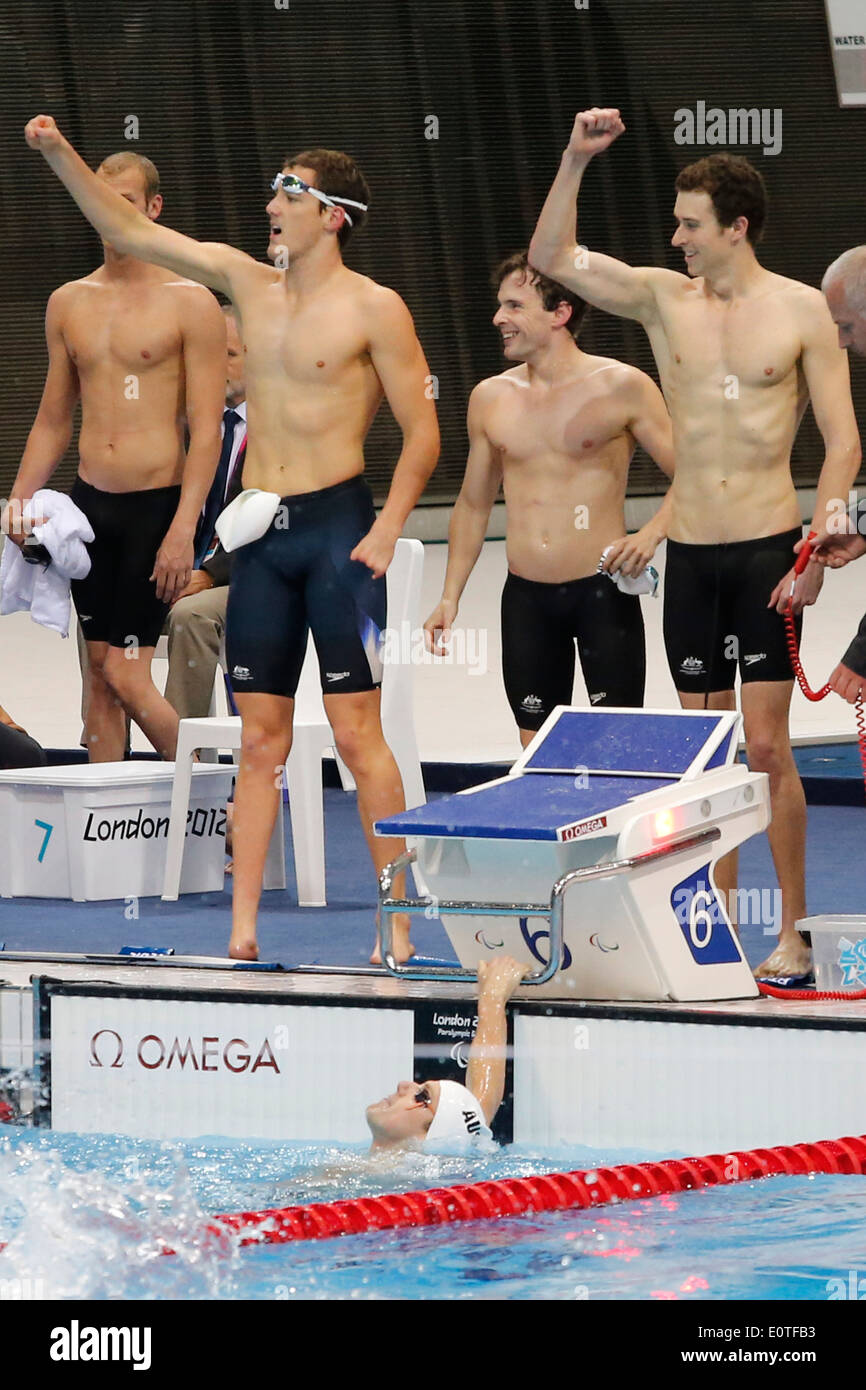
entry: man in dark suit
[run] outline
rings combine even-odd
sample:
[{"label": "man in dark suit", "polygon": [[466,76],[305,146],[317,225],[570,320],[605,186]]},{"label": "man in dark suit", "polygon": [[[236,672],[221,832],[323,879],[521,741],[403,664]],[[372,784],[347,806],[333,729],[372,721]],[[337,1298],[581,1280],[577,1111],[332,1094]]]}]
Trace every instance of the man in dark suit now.
[{"label": "man in dark suit", "polygon": [[227,504],[242,490],[241,478],[246,447],[246,413],[243,350],[232,305],[223,307],[227,332],[227,367],[222,449],[217,471],[196,532],[194,566],[189,583],[172,606],[166,623],[170,665],[164,694],[180,718],[205,717],[209,712],[212,691],[224,633],[231,559],[219,543],[214,530],[215,520]]}]

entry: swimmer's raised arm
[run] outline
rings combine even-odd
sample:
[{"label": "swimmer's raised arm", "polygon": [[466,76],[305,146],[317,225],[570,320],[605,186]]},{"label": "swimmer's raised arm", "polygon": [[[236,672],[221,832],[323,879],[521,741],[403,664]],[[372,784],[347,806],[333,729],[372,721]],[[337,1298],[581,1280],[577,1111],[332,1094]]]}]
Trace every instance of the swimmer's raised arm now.
[{"label": "swimmer's raised arm", "polygon": [[[50,295],[46,311],[45,330],[48,353],[48,369],[39,408],[27,441],[8,502],[22,504],[30,500],[35,492],[45,487],[63,457],[72,436],[74,408],[81,392],[77,370],[67,350],[62,329],[64,306],[68,298],[70,286],[62,286]],[[12,505],[3,517],[2,528],[16,544],[21,544],[26,535],[20,508]]]},{"label": "swimmer's raised arm", "polygon": [[505,1005],[529,968],[507,956],[499,956],[486,961],[480,961],[478,967],[478,1022],[468,1057],[466,1087],[480,1103],[487,1125],[491,1124],[504,1096],[507,1037]]},{"label": "swimmer's raised arm", "polygon": [[424,625],[426,648],[440,655],[446,650],[447,638],[457,614],[459,601],[483,546],[489,517],[500,487],[503,473],[501,451],[494,447],[485,430],[486,407],[492,392],[496,390],[496,378],[490,378],[478,384],[470,395],[467,419],[469,451],[463,482],[450,519],[447,564],[441,600]]},{"label": "swimmer's raised arm", "polygon": [[262,269],[253,259],[237,249],[218,243],[202,243],[155,223],[138,211],[106,182],[91,171],[57,127],[53,117],[41,115],[32,119],[25,128],[25,138],[29,147],[40,151],[57,176],[64,184],[89,222],[117,251],[163,267],[204,284],[228,296],[232,295],[233,276],[242,273],[243,268]]},{"label": "swimmer's raised arm", "polygon": [[576,203],[584,171],[593,157],[606,150],[625,129],[618,110],[593,108],[577,114],[569,143],[543,208],[529,247],[529,262],[538,271],[577,293],[590,304],[609,313],[648,323],[656,316],[656,290],[666,280],[683,279],[674,272],[652,267],[637,268],[576,243]]}]

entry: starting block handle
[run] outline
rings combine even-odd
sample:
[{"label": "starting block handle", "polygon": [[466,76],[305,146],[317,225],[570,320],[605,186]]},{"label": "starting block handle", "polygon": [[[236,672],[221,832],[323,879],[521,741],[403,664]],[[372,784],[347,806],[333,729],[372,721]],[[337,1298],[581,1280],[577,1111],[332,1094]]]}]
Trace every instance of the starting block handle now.
[{"label": "starting block handle", "polygon": [[[550,958],[545,968],[524,977],[520,984],[540,985],[548,982],[561,969],[564,952],[564,898],[567,891],[578,883],[613,876],[691,851],[720,839],[722,831],[716,826],[672,840],[665,844],[626,859],[576,868],[561,876],[553,886],[549,904],[511,904],[488,902],[436,900],[437,911],[453,915],[539,917],[550,918]],[[379,878],[379,907],[383,965],[390,974],[402,979],[423,981],[444,980],[477,982],[477,972],[462,967],[401,965],[394,960],[392,915],[396,912],[421,912],[429,909],[432,899],[395,899],[390,897],[393,880],[415,861],[416,851],[407,850],[383,869]]]}]

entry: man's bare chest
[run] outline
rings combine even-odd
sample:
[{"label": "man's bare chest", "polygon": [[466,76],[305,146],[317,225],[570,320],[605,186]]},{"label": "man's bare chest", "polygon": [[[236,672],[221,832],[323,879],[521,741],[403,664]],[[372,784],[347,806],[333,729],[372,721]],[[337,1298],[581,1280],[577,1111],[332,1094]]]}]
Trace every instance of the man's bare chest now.
[{"label": "man's bare chest", "polygon": [[271,302],[246,305],[243,314],[243,352],[248,379],[280,379],[287,384],[309,387],[338,385],[353,373],[373,372],[368,346],[368,335],[361,330],[354,317],[327,307],[310,307],[300,311]]},{"label": "man's bare chest", "polygon": [[487,433],[492,443],[512,461],[530,460],[542,454],[560,454],[576,459],[589,457],[625,433],[627,425],[624,411],[614,396],[594,394],[576,398],[574,391],[559,398],[535,399],[528,393],[513,392],[495,404],[489,415]]},{"label": "man's bare chest", "polygon": [[113,368],[130,373],[141,373],[178,361],[182,351],[183,340],[176,313],[164,295],[125,297],[98,289],[80,298],[67,314],[63,327],[64,340],[70,357],[81,374]]},{"label": "man's bare chest", "polygon": [[723,388],[733,384],[747,388],[773,387],[796,371],[802,348],[800,336],[789,314],[759,302],[734,304],[722,311],[699,304],[681,306],[667,315],[661,330],[669,379],[684,385],[716,384]]}]

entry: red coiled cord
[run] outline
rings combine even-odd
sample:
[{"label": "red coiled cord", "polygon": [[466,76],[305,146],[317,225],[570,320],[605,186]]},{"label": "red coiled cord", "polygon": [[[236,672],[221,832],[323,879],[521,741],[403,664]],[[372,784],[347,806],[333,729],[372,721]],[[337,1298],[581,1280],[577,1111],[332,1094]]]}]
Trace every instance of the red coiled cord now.
[{"label": "red coiled cord", "polygon": [[762,981],[756,981],[757,987],[762,994],[778,999],[791,1000],[803,1000],[811,1002],[825,1000],[836,1000],[849,1002],[866,1000],[866,990],[854,992],[838,991],[794,990],[774,987]]},{"label": "red coiled cord", "polygon": [[[831,691],[831,686],[826,684],[817,691],[813,691],[809,685],[801,664],[792,608],[794,586],[792,585],[787,605],[783,612],[786,642],[794,675],[803,694],[809,701],[817,702],[825,698]],[[863,707],[862,695],[858,693],[855,703],[855,716],[857,727],[858,742],[865,783],[866,783],[866,718]],[[794,567],[795,577],[803,573],[811,557],[812,551],[811,541],[817,533],[812,530],[798,555]]]},{"label": "red coiled cord", "polygon": [[[827,683],[817,691],[813,691],[809,685],[801,664],[791,603],[790,598],[782,616],[785,628],[785,636],[793,671],[800,689],[805,697],[811,702],[818,702],[824,699],[831,691],[831,686]],[[862,718],[862,701],[858,700],[858,704]],[[866,729],[863,736],[866,737]]]},{"label": "red coiled cord", "polygon": [[[801,664],[792,608],[793,586],[783,616],[786,641],[793,671],[800,689],[805,697],[812,702],[817,702],[825,698],[833,688],[827,683],[817,692],[810,688]],[[855,992],[835,991],[793,990],[779,989],[758,981],[758,988],[762,994],[776,998],[812,1001],[821,1000],[843,1000],[848,1002],[866,999],[866,990]],[[862,697],[859,693],[855,703],[855,715],[857,726],[860,756],[866,784],[866,717],[864,713]],[[812,532],[797,557],[794,568],[795,577],[804,571],[812,553],[811,539],[817,534]]]},{"label": "red coiled cord", "polygon": [[598,1168],[591,1170],[483,1182],[453,1187],[219,1216],[207,1228],[212,1234],[238,1233],[242,1244],[273,1244],[406,1227],[445,1225],[458,1222],[590,1207],[779,1175],[836,1174],[866,1174],[866,1135],[798,1145]]}]

